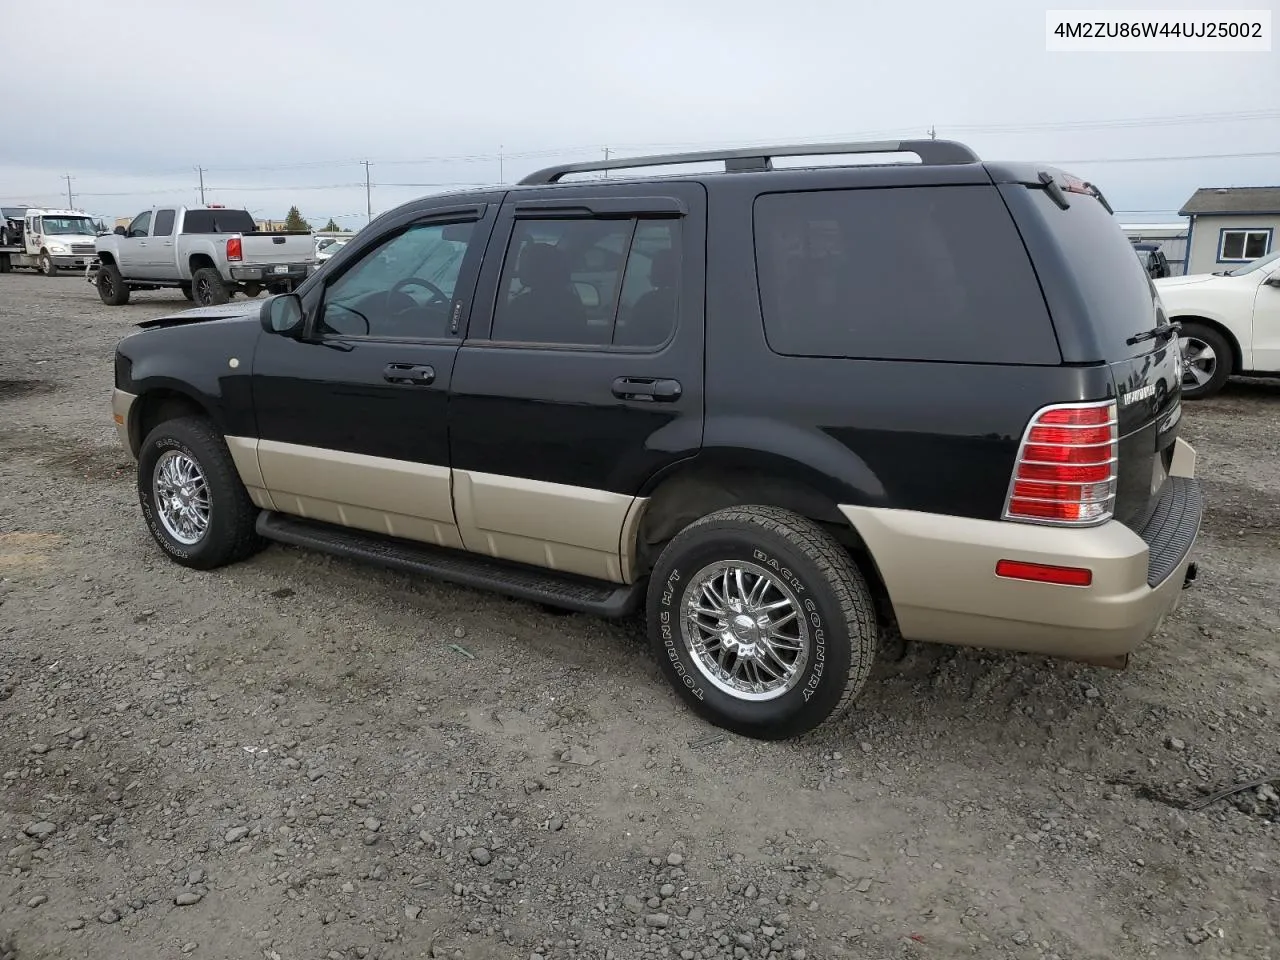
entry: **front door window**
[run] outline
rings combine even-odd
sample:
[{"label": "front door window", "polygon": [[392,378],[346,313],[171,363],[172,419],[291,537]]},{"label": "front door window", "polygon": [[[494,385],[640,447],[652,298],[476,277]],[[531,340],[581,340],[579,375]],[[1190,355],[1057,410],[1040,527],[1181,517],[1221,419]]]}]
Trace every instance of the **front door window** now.
[{"label": "front door window", "polygon": [[321,336],[431,339],[449,336],[455,287],[475,224],[469,223],[414,225],[372,249],[363,258],[326,287],[319,325]]}]

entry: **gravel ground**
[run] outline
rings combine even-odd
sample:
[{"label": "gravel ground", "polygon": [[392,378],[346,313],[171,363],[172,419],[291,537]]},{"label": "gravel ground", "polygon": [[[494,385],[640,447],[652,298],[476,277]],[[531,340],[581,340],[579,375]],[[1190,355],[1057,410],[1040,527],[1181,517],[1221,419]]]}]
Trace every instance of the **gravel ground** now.
[{"label": "gravel ground", "polygon": [[1280,804],[1269,786],[1190,809],[1224,786],[1280,773],[1280,382],[1235,382],[1219,399],[1187,406],[1182,433],[1197,447],[1209,505],[1198,553],[1202,579],[1124,673],[1025,657],[915,645],[902,662],[881,666],[846,723],[795,743],[765,744],[718,734],[677,705],[647,653],[638,621],[614,625],[277,546],[242,565],[203,575],[166,562],[143,528],[133,490],[133,463],[118,445],[108,409],[113,344],[135,321],[187,307],[175,292],[140,293],[128,308],[105,308],[80,278],[0,275],[0,854],[0,957],[198,958],[826,958],[961,957],[1059,958],[1280,957]]}]

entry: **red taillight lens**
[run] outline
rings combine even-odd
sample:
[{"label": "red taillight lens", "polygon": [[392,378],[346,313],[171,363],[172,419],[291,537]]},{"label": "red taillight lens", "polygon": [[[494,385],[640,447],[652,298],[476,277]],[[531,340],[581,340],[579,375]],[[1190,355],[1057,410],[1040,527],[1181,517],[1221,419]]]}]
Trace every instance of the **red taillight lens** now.
[{"label": "red taillight lens", "polygon": [[1006,560],[997,562],[996,573],[999,577],[1062,585],[1081,586],[1089,586],[1092,581],[1092,571],[1086,568],[1076,568]]},{"label": "red taillight lens", "polygon": [[1006,519],[1072,525],[1102,522],[1111,516],[1115,497],[1118,449],[1117,408],[1113,402],[1059,405],[1040,410],[1029,425],[1021,443],[1004,515]]},{"label": "red taillight lens", "polygon": [[239,237],[232,237],[227,240],[226,252],[226,256],[229,261],[240,261],[243,259],[242,254],[242,239]]}]

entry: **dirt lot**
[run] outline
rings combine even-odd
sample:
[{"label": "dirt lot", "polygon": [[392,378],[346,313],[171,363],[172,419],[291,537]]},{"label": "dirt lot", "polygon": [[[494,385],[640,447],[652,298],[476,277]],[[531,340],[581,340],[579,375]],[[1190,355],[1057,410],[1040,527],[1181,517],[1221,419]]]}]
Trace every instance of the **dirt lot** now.
[{"label": "dirt lot", "polygon": [[609,624],[276,546],[237,567],[202,575],[166,562],[145,532],[135,501],[131,460],[118,445],[108,409],[113,344],[135,321],[188,306],[177,294],[139,294],[128,308],[104,308],[82,279],[10,274],[0,280],[0,876],[0,958],[447,958],[974,957],[1059,958],[1280,957],[1280,806],[1268,787],[1189,809],[1215,790],[1280,770],[1280,382],[1235,383],[1219,399],[1188,407],[1182,434],[1196,446],[1210,508],[1197,550],[1202,578],[1164,630],[1120,673],[1033,658],[923,647],[880,670],[843,726],[799,742],[767,745],[720,735],[676,705],[645,649],[639,623]]}]

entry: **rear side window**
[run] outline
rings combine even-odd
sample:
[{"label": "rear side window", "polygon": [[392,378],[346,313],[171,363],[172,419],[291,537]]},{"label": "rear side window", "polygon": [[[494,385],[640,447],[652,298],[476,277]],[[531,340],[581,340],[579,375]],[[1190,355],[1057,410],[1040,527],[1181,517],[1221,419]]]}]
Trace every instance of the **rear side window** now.
[{"label": "rear side window", "polygon": [[175,216],[175,211],[171,209],[163,209],[156,212],[154,229],[152,235],[158,237],[164,237],[172,235],[173,227]]},{"label": "rear side window", "polygon": [[[1020,236],[996,189],[984,186],[935,186],[768,194],[757,199],[754,221],[757,266],[766,336],[772,350],[783,355],[985,363],[1058,364],[1061,358],[1045,303]],[[1133,253],[1127,259],[1138,270]]]}]

